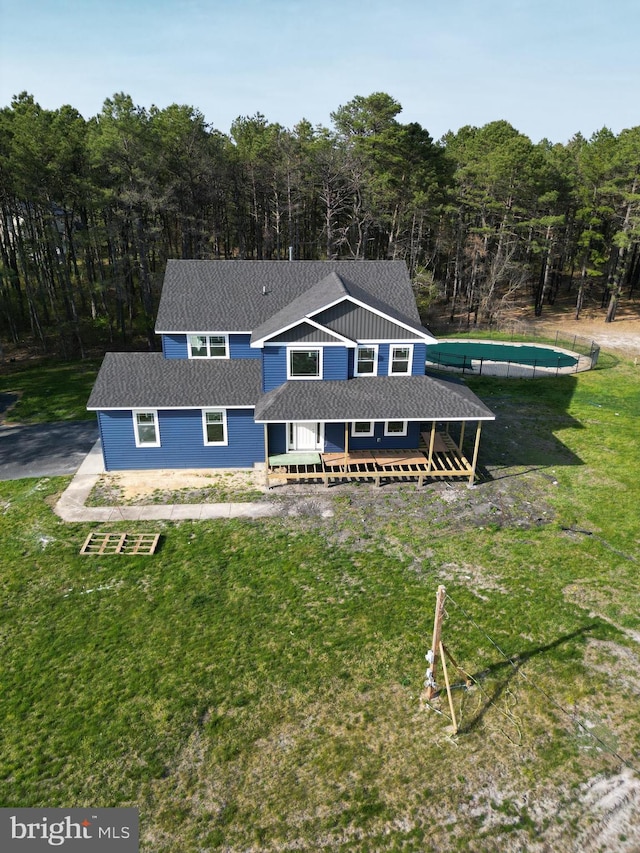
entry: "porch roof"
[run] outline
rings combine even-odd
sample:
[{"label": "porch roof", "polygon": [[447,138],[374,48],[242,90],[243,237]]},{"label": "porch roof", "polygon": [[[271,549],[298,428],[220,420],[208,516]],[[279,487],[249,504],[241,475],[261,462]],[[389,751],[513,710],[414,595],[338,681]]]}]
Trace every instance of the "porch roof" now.
[{"label": "porch roof", "polygon": [[457,380],[422,376],[363,377],[346,380],[292,380],[262,396],[255,406],[255,421],[260,422],[315,421],[334,422],[363,420],[463,421],[494,420],[495,416],[470,389]]}]

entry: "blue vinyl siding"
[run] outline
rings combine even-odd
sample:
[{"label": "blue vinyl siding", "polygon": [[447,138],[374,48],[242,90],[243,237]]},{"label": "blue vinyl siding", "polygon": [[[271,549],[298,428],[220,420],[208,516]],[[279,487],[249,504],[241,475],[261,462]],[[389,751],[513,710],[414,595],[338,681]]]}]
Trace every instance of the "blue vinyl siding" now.
[{"label": "blue vinyl siding", "polygon": [[[247,358],[261,358],[261,350],[250,347],[250,342],[251,336],[248,334],[237,334],[233,333],[229,335],[229,342],[230,358],[234,359]],[[425,360],[423,357],[423,365]]]},{"label": "blue vinyl siding", "polygon": [[[268,346],[263,348],[263,391],[266,392],[278,387],[287,381],[287,348],[283,346]],[[322,371],[324,380],[348,379],[348,351],[346,347],[331,347],[323,347],[323,367]]]},{"label": "blue vinyl siding", "polygon": [[268,451],[270,456],[275,455],[283,454],[287,452],[286,424],[268,424]]},{"label": "blue vinyl siding", "polygon": [[286,350],[284,346],[279,346],[275,347],[269,346],[262,349],[263,359],[263,391],[266,392],[278,387],[287,381],[286,356]]},{"label": "blue vinyl siding", "polygon": [[[349,447],[351,450],[414,449],[419,446],[420,434],[420,422],[409,422],[407,426],[407,436],[384,436],[384,422],[375,422],[374,427],[374,435],[370,437],[354,437],[351,433],[351,425],[349,428]],[[342,446],[344,443],[344,436],[342,439]]]},{"label": "blue vinyl siding", "polygon": [[[349,424],[349,450],[415,449],[419,446],[420,434],[420,422],[409,422],[407,426],[407,436],[384,436],[384,422],[375,422],[374,427],[374,436],[355,438],[351,435],[351,428]],[[325,423],[324,452],[330,453],[344,451],[345,447],[345,423]],[[269,424],[268,429],[269,455],[282,454],[287,452],[286,424]]]},{"label": "blue vinyl siding", "polygon": [[158,415],[161,446],[157,448],[139,448],[135,446],[132,415],[131,411],[98,411],[98,420],[106,470],[148,469],[161,468],[241,468],[252,467],[254,463],[264,461],[264,426],[255,424],[252,409],[227,409],[228,446],[205,446],[203,438],[202,413],[200,409],[188,410],[159,410]]},{"label": "blue vinyl siding", "polygon": [[334,452],[344,451],[344,442],[345,428],[343,423],[327,423],[325,426],[325,452],[329,453]]},{"label": "blue vinyl siding", "polygon": [[[324,447],[323,452],[336,452],[344,450],[344,424],[332,423],[327,423],[325,426]],[[273,455],[282,454],[287,452],[287,436],[285,424],[269,424],[268,429],[269,455]]]},{"label": "blue vinyl siding", "polygon": [[345,347],[325,347],[323,357],[323,379],[328,380],[343,380],[348,378],[348,349]]},{"label": "blue vinyl siding", "polygon": [[[250,348],[250,335],[231,333],[229,336],[229,355],[231,359],[248,358],[260,358],[260,350]],[[163,352],[166,358],[173,358],[184,359],[188,358],[188,346],[186,334],[167,334],[162,336],[162,346]]]},{"label": "blue vinyl siding", "polygon": [[186,335],[182,334],[162,335],[162,350],[165,358],[172,359],[186,359],[188,356]]},{"label": "blue vinyl siding", "polygon": [[426,344],[422,343],[415,343],[413,350],[413,356],[412,375],[424,375],[425,371],[426,349]]}]

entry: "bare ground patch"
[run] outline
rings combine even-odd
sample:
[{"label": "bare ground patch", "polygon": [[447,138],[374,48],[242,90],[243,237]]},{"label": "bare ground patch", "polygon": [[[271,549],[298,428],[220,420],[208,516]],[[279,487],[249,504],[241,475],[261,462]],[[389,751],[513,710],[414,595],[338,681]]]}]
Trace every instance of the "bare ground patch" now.
[{"label": "bare ground patch", "polygon": [[223,469],[211,470],[172,469],[168,470],[106,472],[100,476],[88,500],[88,505],[134,505],[196,503],[241,502],[261,499],[265,490],[262,473],[253,469]]}]

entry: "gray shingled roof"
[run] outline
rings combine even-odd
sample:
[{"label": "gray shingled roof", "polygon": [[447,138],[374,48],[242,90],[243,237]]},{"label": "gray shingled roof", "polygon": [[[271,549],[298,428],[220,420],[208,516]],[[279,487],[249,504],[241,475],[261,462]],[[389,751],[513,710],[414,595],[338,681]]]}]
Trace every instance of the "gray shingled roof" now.
[{"label": "gray shingled roof", "polygon": [[[421,337],[426,334],[426,330],[412,319],[403,315],[395,309],[361,287],[353,283],[348,284],[334,271],[283,308],[254,331],[251,338],[252,342],[268,339],[281,330],[307,317],[322,314],[324,309],[338,301],[351,298],[369,305],[378,311],[409,327]],[[364,332],[360,333],[356,327],[351,327],[342,332],[355,340],[365,338]],[[402,330],[402,337],[408,337],[406,330]],[[364,327],[369,325],[365,322]]]},{"label": "gray shingled roof", "polygon": [[349,293],[344,283],[337,272],[333,271],[306,290],[256,328],[252,335],[252,341],[264,339],[322,309],[327,305],[345,297]]},{"label": "gray shingled roof", "polygon": [[323,381],[303,380],[290,381],[264,395],[258,402],[255,409],[255,420],[259,422],[312,421],[395,420],[459,420],[494,420],[495,416],[470,389],[456,380],[421,376],[401,377],[363,377],[344,381],[338,380]]},{"label": "gray shingled roof", "polygon": [[[311,289],[323,283],[315,294],[326,293],[327,301],[339,298],[344,289],[363,299],[365,294],[371,305],[380,306],[420,328],[420,321],[406,265],[403,261],[316,261],[168,260],[156,324],[157,333],[188,331],[254,331]],[[319,310],[323,307],[314,301],[313,306]],[[331,276],[332,272],[339,276],[338,282]],[[305,314],[299,314],[292,322]]]},{"label": "gray shingled roof", "polygon": [[261,363],[260,359],[210,360],[166,359],[162,353],[108,353],[104,359],[87,405],[88,410],[147,408],[199,408],[211,406],[253,406],[261,394]]}]

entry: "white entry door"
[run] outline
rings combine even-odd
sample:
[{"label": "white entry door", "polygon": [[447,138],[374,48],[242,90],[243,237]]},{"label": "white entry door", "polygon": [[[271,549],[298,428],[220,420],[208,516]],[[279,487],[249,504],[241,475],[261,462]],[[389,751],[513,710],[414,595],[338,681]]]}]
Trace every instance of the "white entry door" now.
[{"label": "white entry door", "polygon": [[320,422],[311,423],[307,422],[293,422],[288,425],[288,450],[293,451],[308,451],[323,450],[323,428]]}]

